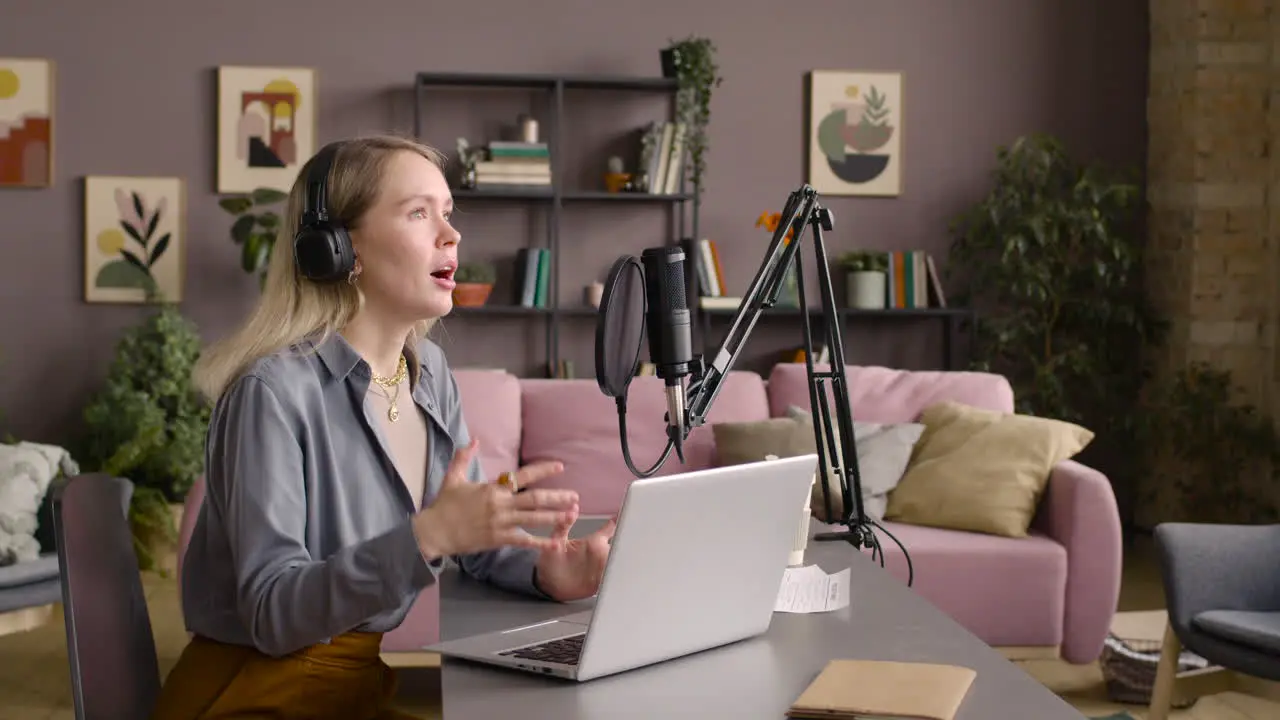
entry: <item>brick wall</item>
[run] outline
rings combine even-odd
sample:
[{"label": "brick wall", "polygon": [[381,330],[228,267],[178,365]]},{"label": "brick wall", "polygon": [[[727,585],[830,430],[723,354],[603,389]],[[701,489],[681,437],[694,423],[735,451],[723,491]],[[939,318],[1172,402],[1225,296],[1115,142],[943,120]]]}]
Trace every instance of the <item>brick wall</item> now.
[{"label": "brick wall", "polygon": [[1280,360],[1276,353],[1278,281],[1275,238],[1280,235],[1280,212],[1271,212],[1280,195],[1280,156],[1272,152],[1280,127],[1280,0],[1151,0],[1148,175],[1151,288],[1158,307],[1172,323],[1170,342],[1160,359],[1166,372],[1200,360],[1232,372],[1244,395],[1265,410],[1280,411]]}]

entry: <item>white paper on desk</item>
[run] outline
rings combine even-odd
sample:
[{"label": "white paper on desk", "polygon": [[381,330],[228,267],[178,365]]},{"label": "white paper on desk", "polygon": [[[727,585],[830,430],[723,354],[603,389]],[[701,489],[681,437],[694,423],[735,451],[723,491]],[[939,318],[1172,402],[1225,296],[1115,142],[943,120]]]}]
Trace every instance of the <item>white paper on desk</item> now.
[{"label": "white paper on desk", "polygon": [[790,567],[785,570],[775,605],[775,612],[804,613],[812,613],[833,611],[846,607],[849,603],[850,570],[846,568],[830,576],[817,565],[800,567]]}]

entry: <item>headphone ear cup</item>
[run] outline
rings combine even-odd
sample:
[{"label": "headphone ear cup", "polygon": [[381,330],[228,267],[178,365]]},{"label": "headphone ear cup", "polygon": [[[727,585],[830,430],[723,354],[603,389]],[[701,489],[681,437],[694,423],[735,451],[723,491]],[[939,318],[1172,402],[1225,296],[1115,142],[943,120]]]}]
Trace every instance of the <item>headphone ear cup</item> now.
[{"label": "headphone ear cup", "polygon": [[337,227],[330,231],[332,246],[332,251],[334,279],[345,279],[355,268],[355,253],[350,237],[345,227]]},{"label": "headphone ear cup", "polygon": [[295,237],[294,247],[295,263],[301,273],[310,280],[318,282],[328,282],[344,278],[354,266],[354,255],[348,235],[344,229],[325,226],[302,227]]}]

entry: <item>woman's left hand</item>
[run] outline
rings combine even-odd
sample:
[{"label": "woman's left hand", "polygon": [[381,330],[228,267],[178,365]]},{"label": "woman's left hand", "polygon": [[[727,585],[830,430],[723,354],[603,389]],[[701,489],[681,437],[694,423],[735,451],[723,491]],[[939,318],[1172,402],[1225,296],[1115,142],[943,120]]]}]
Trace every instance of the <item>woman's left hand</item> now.
[{"label": "woman's left hand", "polygon": [[588,536],[577,539],[568,539],[569,531],[577,519],[577,511],[570,514],[566,521],[555,528],[554,535],[560,541],[555,548],[541,550],[537,565],[537,586],[546,594],[558,601],[565,602],[589,598],[596,594],[603,576],[610,548],[610,543],[616,527],[616,518],[610,519],[605,526]]}]

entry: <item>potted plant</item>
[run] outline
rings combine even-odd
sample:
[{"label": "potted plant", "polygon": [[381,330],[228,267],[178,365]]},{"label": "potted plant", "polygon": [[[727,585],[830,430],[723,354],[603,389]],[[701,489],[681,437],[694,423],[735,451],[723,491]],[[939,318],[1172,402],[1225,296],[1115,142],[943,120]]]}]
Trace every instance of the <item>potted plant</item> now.
[{"label": "potted plant", "polygon": [[712,90],[723,82],[715,58],[715,46],[709,39],[691,36],[679,41],[673,41],[660,53],[664,77],[677,79],[676,114],[677,122],[685,126],[685,146],[690,162],[689,169],[691,182],[695,189],[695,203],[699,202],[699,197],[706,165],[706,153],[708,148],[707,129],[709,121]]},{"label": "potted plant", "polygon": [[1232,373],[1203,362],[1194,362],[1152,386],[1143,408],[1147,426],[1150,468],[1142,474],[1143,486],[1134,524],[1147,528],[1168,521],[1238,524],[1271,524],[1280,520],[1277,501],[1272,490],[1280,479],[1280,435],[1273,417],[1247,400],[1245,392],[1235,384]]},{"label": "potted plant", "polygon": [[219,206],[237,218],[230,228],[231,240],[241,247],[241,266],[245,272],[258,275],[260,284],[265,283],[266,269],[280,226],[281,217],[274,210],[264,209],[278,204],[288,198],[284,192],[271,188],[258,188],[246,195],[223,198],[219,202]]},{"label": "potted plant", "polygon": [[865,309],[884,309],[887,304],[887,286],[888,254],[883,251],[857,250],[839,256],[838,262],[847,275],[847,303],[850,308]]},{"label": "potted plant", "polygon": [[485,304],[493,288],[496,278],[496,270],[493,264],[485,262],[462,263],[455,272],[454,277],[456,284],[453,294],[454,305],[460,307],[477,307]]},{"label": "potted plant", "polygon": [[956,277],[957,304],[973,308],[972,349],[976,369],[999,373],[1011,382],[1018,412],[1076,422],[1097,433],[1080,460],[1104,471],[1116,484],[1121,505],[1142,470],[1135,465],[1140,455],[1134,451],[1145,412],[1140,409],[1140,393],[1150,375],[1143,350],[1163,337],[1165,324],[1156,314],[1146,289],[1143,270],[1142,193],[1127,173],[1078,161],[1053,136],[1028,134],[997,150],[989,192],[953,222],[948,274]]},{"label": "potted plant", "polygon": [[130,479],[136,485],[129,512],[140,568],[164,570],[163,555],[175,547],[177,521],[186,494],[203,469],[203,453],[210,408],[193,384],[190,376],[200,351],[200,339],[194,327],[172,303],[160,303],[159,310],[125,334],[118,344],[105,384],[96,392],[83,412],[84,432],[76,456],[85,472],[99,471]]}]

